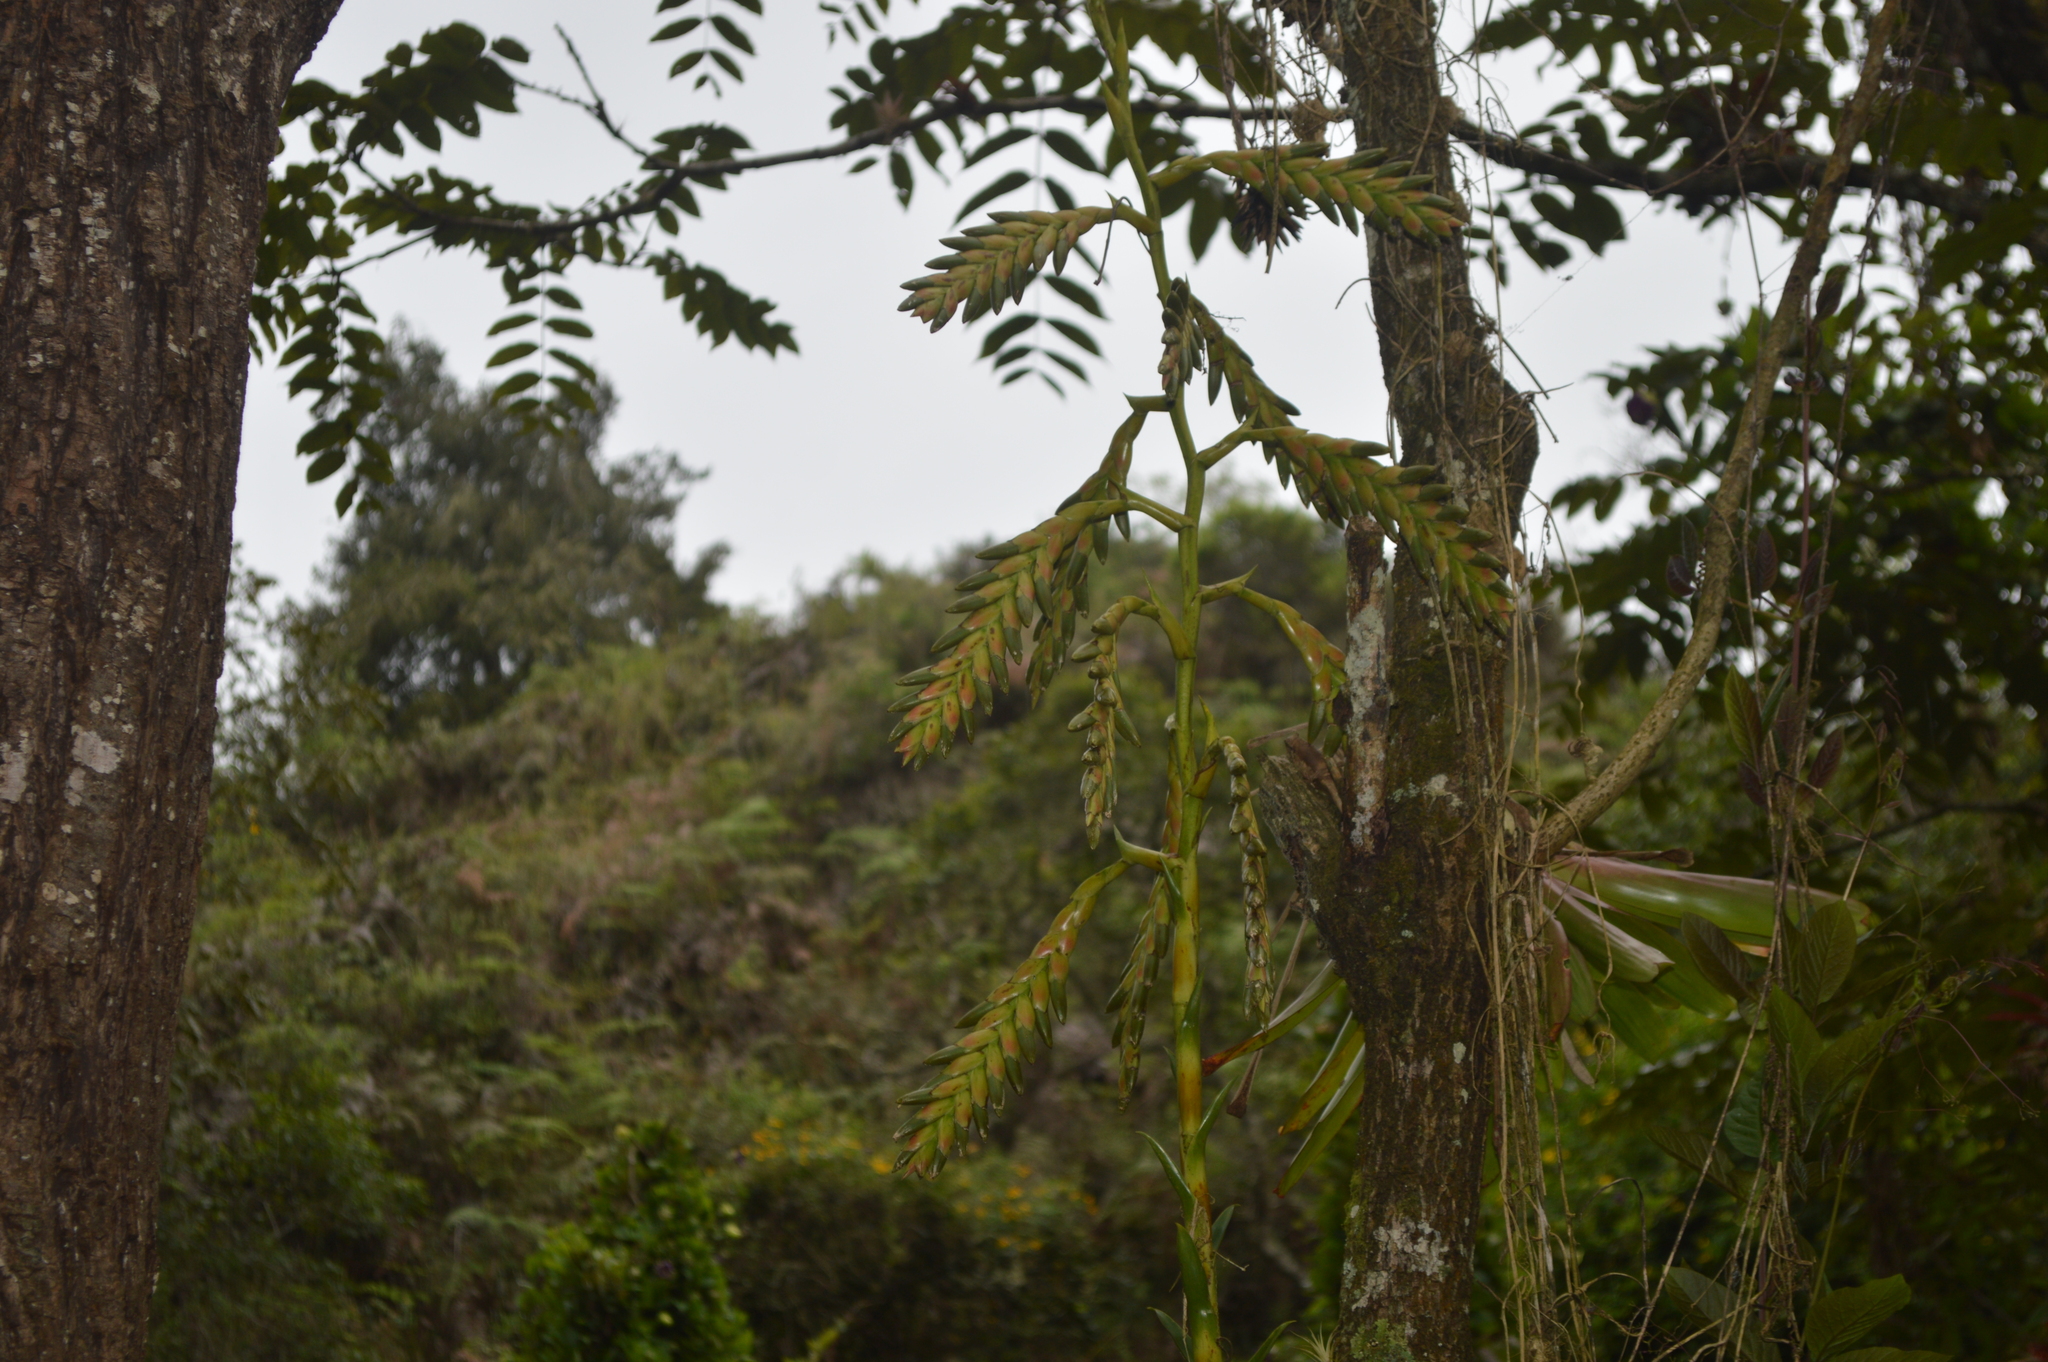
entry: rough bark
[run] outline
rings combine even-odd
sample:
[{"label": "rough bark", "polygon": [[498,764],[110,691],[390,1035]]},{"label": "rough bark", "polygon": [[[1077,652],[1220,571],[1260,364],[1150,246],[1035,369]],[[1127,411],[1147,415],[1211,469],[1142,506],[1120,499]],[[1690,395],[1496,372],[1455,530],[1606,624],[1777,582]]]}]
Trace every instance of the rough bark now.
[{"label": "rough bark", "polygon": [[279,105],[340,0],[213,0],[187,4],[14,0],[0,7],[0,573],[0,1354],[11,1361],[140,1358],[154,1275],[154,1221],[173,1032],[204,834],[247,351],[248,302]]},{"label": "rough bark", "polygon": [[[1468,1360],[1472,1261],[1492,1085],[1486,956],[1498,830],[1505,649],[1502,643],[1447,607],[1409,554],[1386,569],[1370,526],[1349,531],[1352,614],[1347,664],[1351,685],[1347,747],[1330,780],[1315,779],[1313,754],[1297,752],[1268,764],[1265,780],[1274,830],[1306,891],[1364,1030],[1368,1075],[1346,1221],[1337,1356],[1348,1359]],[[1532,413],[1490,362],[1487,324],[1472,300],[1464,257],[1454,249],[1384,237],[1374,241],[1370,274],[1374,312],[1403,462],[1436,464],[1485,529],[1511,526],[1538,449]],[[1447,137],[1458,113],[1441,95],[1432,13],[1425,0],[1339,0],[1339,57],[1361,146],[1384,146],[1451,189]]]}]

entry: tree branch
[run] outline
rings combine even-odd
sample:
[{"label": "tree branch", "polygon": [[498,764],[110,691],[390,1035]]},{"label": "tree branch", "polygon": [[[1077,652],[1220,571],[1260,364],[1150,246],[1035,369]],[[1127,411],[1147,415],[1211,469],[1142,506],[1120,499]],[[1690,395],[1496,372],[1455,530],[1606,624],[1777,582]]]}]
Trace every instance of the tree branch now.
[{"label": "tree branch", "polygon": [[1953,814],[2020,817],[2036,821],[2048,821],[2048,806],[2037,800],[2019,800],[1996,802],[1943,802],[1894,823],[1870,835],[1870,840],[1882,840]]},{"label": "tree branch", "polygon": [[1715,653],[1732,569],[1737,520],[1748,498],[1749,479],[1787,348],[1803,322],[1807,295],[1832,235],[1832,218],[1852,168],[1851,156],[1873,114],[1899,0],[1888,0],[1871,23],[1868,48],[1859,82],[1824,172],[1801,240],[1757,360],[1756,371],[1709,516],[1704,543],[1705,572],[1694,614],[1694,632],[1659,696],[1615,759],[1560,812],[1552,815],[1538,828],[1534,859],[1541,865],[1571,840],[1577,839],[1624,793],[1647,766],[1684,711]]},{"label": "tree branch", "polygon": [[[1102,100],[1065,94],[984,101],[969,94],[936,102],[925,112],[827,145],[791,151],[676,164],[657,157],[649,159],[648,167],[668,172],[625,201],[607,209],[546,220],[448,214],[422,204],[395,189],[387,191],[409,211],[433,226],[542,240],[550,240],[652,213],[684,184],[791,164],[837,159],[871,147],[890,143],[934,124],[1048,110],[1097,116],[1107,111]],[[1228,119],[1232,112],[1225,106],[1188,101],[1132,100],[1133,113],[1158,115],[1177,121],[1199,118]]]},{"label": "tree branch", "polygon": [[1321,755],[1297,738],[1290,738],[1284,750],[1269,753],[1262,762],[1259,788],[1256,793],[1261,821],[1271,832],[1293,870],[1298,891],[1309,917],[1321,927],[1325,912],[1337,902],[1344,836],[1341,818],[1341,796]]},{"label": "tree branch", "polygon": [[[1450,136],[1497,164],[1579,187],[1622,189],[1657,197],[1676,197],[1686,201],[1725,200],[1756,193],[1792,197],[1804,192],[1824,173],[1832,158],[1803,153],[1772,157],[1761,156],[1679,171],[1659,171],[1622,159],[1582,160],[1553,152],[1509,134],[1486,129],[1467,119],[1453,125]],[[1852,160],[1845,171],[1844,186],[1932,206],[1954,217],[1976,220],[1996,201],[1993,195],[1946,182],[1917,172]]]},{"label": "tree branch", "polygon": [[[892,142],[932,125],[1043,111],[1099,116],[1107,111],[1099,97],[1052,95],[986,100],[965,94],[933,103],[925,112],[833,143],[791,151],[678,164],[651,156],[648,167],[669,172],[628,200],[606,209],[556,219],[516,219],[444,213],[396,191],[388,191],[410,211],[431,225],[547,241],[654,212],[683,184],[785,165],[836,159]],[[1693,202],[1730,199],[1748,193],[1796,197],[1833,161],[1804,152],[1682,171],[1659,171],[1617,158],[1590,162],[1559,154],[1463,118],[1450,128],[1450,137],[1497,164],[1569,185],[1623,190]],[[1953,184],[1919,172],[1854,161],[1847,165],[1843,185],[1929,206],[1961,221],[1977,222],[2003,198],[1980,187]],[[1270,118],[1277,111],[1261,107],[1242,109],[1190,100],[1138,99],[1132,111],[1182,122],[1194,119]],[[521,81],[522,86],[586,110],[623,142],[602,105]],[[2037,229],[2025,243],[2037,253],[2048,253],[2048,228]]]}]

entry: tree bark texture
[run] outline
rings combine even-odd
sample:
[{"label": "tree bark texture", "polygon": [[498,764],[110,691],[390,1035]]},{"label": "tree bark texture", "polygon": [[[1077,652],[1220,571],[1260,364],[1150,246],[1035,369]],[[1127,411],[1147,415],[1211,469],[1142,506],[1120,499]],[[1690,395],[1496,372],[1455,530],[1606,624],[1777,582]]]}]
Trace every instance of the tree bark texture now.
[{"label": "tree bark texture", "polygon": [[[1337,764],[1318,774],[1314,754],[1298,748],[1267,766],[1268,808],[1363,1026],[1366,1084],[1346,1218],[1337,1353],[1343,1359],[1461,1362],[1473,1356],[1469,1317],[1481,1171],[1494,1087],[1487,956],[1501,813],[1506,645],[1445,602],[1411,554],[1387,564],[1377,531],[1362,522],[1349,530],[1348,742]],[[1534,415],[1489,359],[1490,325],[1475,306],[1461,249],[1382,236],[1372,241],[1371,293],[1383,367],[1405,463],[1436,464],[1481,527],[1503,535],[1513,526],[1537,451]],[[1447,137],[1459,114],[1442,93],[1428,0],[1338,0],[1336,30],[1360,145],[1386,147],[1453,193]]]},{"label": "tree bark texture", "polygon": [[248,304],[279,106],[340,0],[5,0],[0,3],[0,564],[0,1355],[14,1362],[140,1359],[154,1278],[154,1223],[175,1019],[203,847],[248,345]]}]

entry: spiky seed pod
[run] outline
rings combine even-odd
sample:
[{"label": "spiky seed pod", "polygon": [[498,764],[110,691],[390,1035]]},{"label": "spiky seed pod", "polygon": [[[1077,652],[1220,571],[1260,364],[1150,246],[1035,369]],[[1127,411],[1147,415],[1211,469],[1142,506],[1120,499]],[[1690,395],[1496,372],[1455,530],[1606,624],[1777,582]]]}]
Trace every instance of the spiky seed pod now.
[{"label": "spiky seed pod", "polygon": [[960,1150],[971,1133],[985,1134],[992,1116],[1003,1108],[1007,1087],[1021,1092],[1022,1064],[1028,1059],[1026,1035],[1050,1045],[1053,1025],[1066,1019],[1066,975],[1080,928],[1087,922],[1102,891],[1130,867],[1121,861],[1089,877],[1076,890],[1032,952],[988,998],[955,1023],[970,1033],[925,1061],[944,1068],[937,1080],[899,1099],[899,1104],[918,1110],[894,1135],[904,1146],[895,1163],[896,1170],[933,1178],[949,1157]]},{"label": "spiky seed pod", "polygon": [[1303,233],[1305,219],[1302,210],[1305,205],[1299,194],[1289,191],[1277,196],[1265,189],[1241,183],[1234,196],[1231,220],[1232,241],[1242,250],[1248,252],[1258,248],[1277,250],[1298,241]]},{"label": "spiky seed pod", "polygon": [[1102,826],[1116,806],[1115,747],[1119,729],[1114,719],[1122,704],[1116,677],[1115,637],[1105,638],[1087,670],[1094,685],[1090,703],[1069,723],[1069,731],[1085,731],[1084,768],[1080,787],[1087,838],[1091,849],[1099,844]]},{"label": "spiky seed pod", "polygon": [[1191,373],[1204,367],[1204,350],[1202,334],[1192,315],[1193,301],[1186,278],[1179,278],[1172,281],[1162,312],[1162,339],[1163,354],[1158,366],[1163,390],[1170,394],[1187,381]]},{"label": "spiky seed pod", "polygon": [[1053,516],[1025,534],[978,554],[995,565],[956,586],[967,593],[947,609],[965,617],[936,641],[931,651],[945,655],[937,662],[897,680],[912,691],[890,707],[902,715],[889,738],[904,761],[920,767],[927,759],[948,754],[959,733],[974,736],[977,710],[991,712],[996,691],[1008,689],[1010,664],[1026,657],[1026,630],[1030,631],[1028,682],[1034,704],[1065,660],[1079,614],[1086,609],[1086,581],[1091,556],[1106,557],[1110,521],[1128,475],[1133,443],[1147,414],[1142,409],[1123,422],[1099,468]]},{"label": "spiky seed pod", "polygon": [[1410,162],[1385,163],[1383,151],[1325,160],[1326,144],[1310,143],[1290,147],[1231,150],[1179,158],[1152,176],[1153,183],[1162,190],[1192,175],[1214,169],[1261,195],[1269,213],[1277,217],[1296,204],[1312,203],[1328,217],[1356,233],[1361,222],[1380,231],[1403,230],[1420,239],[1447,240],[1464,224],[1453,212],[1453,202],[1429,191],[1430,177],[1408,175]]},{"label": "spiky seed pod", "polygon": [[952,252],[926,262],[937,273],[908,281],[901,286],[910,293],[898,306],[938,331],[964,307],[966,323],[1017,300],[1050,259],[1056,274],[1061,272],[1078,239],[1094,227],[1119,216],[1147,227],[1151,221],[1121,206],[1094,206],[1064,210],[990,213],[990,223],[967,228],[963,235],[941,239]]},{"label": "spiky seed pod", "polygon": [[[1112,1041],[1119,1049],[1119,1110],[1126,1108],[1133,1094],[1140,1066],[1148,1000],[1172,941],[1171,911],[1165,875],[1155,876],[1135,938],[1116,987],[1105,1004],[1105,1012],[1113,1014]],[[1169,745],[1167,798],[1160,845],[1169,849],[1180,847],[1183,780]]]},{"label": "spiky seed pod", "polygon": [[1086,661],[1093,686],[1090,703],[1068,723],[1069,731],[1086,731],[1081,788],[1086,831],[1090,848],[1098,846],[1102,827],[1116,805],[1115,750],[1119,735],[1139,746],[1136,731],[1124,709],[1117,674],[1117,634],[1133,608],[1144,604],[1137,597],[1125,597],[1116,602],[1091,625],[1092,639],[1074,650],[1071,660]]},{"label": "spiky seed pod", "polygon": [[1140,1067],[1148,1001],[1171,942],[1170,911],[1164,877],[1157,878],[1147,899],[1141,922],[1117,986],[1105,1005],[1105,1011],[1114,1014],[1112,1042],[1119,1050],[1119,1110],[1126,1108],[1132,1096]]},{"label": "spiky seed pod", "polygon": [[1246,759],[1234,738],[1219,738],[1216,748],[1230,777],[1231,818],[1229,828],[1240,844],[1246,961],[1245,984],[1245,1012],[1256,1029],[1265,1026],[1270,1017],[1273,987],[1270,958],[1270,926],[1267,909],[1266,847],[1261,835],[1252,798],[1254,792]]}]

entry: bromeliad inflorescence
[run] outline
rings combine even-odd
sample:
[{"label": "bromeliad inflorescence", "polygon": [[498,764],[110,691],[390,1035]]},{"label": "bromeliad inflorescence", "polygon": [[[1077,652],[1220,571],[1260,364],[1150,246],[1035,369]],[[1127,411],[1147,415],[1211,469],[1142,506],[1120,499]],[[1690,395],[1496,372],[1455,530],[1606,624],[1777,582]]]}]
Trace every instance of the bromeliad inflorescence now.
[{"label": "bromeliad inflorescence", "polygon": [[[1240,741],[1219,731],[1199,693],[1196,657],[1204,608],[1232,600],[1270,615],[1308,668],[1310,741],[1334,741],[1345,657],[1292,606],[1252,589],[1245,577],[1207,586],[1200,581],[1202,507],[1208,471],[1246,443],[1259,446],[1284,485],[1333,525],[1367,517],[1431,569],[1448,602],[1492,628],[1513,607],[1504,564],[1432,467],[1395,465],[1383,445],[1311,432],[1168,261],[1158,191],[1197,174],[1223,175],[1289,212],[1311,203],[1342,224],[1454,242],[1461,228],[1449,202],[1380,152],[1330,159],[1322,144],[1187,156],[1150,170],[1131,112],[1126,48],[1098,2],[1090,10],[1109,60],[1101,91],[1128,165],[1140,168],[1138,203],[990,215],[991,222],[949,239],[927,275],[908,282],[902,308],[937,331],[957,315],[968,323],[1018,300],[1049,264],[1056,275],[1085,233],[1112,222],[1135,231],[1151,264],[1162,323],[1158,392],[1134,398],[1101,463],[1055,513],[1027,532],[978,554],[989,566],[959,583],[958,622],[934,643],[936,662],[905,677],[892,742],[909,764],[945,755],[1022,666],[1034,703],[1067,661],[1087,666],[1091,697],[1068,727],[1082,737],[1082,814],[1091,848],[1109,831],[1118,856],[1077,888],[1026,961],[959,1024],[967,1034],[930,1058],[940,1075],[901,1101],[915,1111],[899,1132],[899,1169],[931,1177],[982,1133],[1065,1008],[1065,977],[1080,934],[1109,884],[1134,869],[1151,879],[1120,982],[1108,1001],[1126,1101],[1137,1074],[1150,997],[1163,974],[1170,996],[1178,1150],[1158,1152],[1184,1212],[1176,1237],[1186,1307],[1173,1330],[1190,1362],[1223,1362],[1216,1302],[1217,1224],[1206,1167],[1209,1102],[1197,1004],[1202,977],[1197,934],[1203,900],[1196,855],[1205,801],[1218,778],[1226,780],[1242,887],[1245,1008],[1262,1034],[1278,1034],[1334,993],[1327,973],[1276,1017],[1264,841],[1254,805],[1255,772]],[[1116,827],[1118,748],[1139,741],[1118,673],[1122,637],[1129,628],[1158,628],[1174,660],[1173,712],[1167,718],[1167,804],[1154,848],[1130,842]],[[1151,597],[1122,596],[1089,620],[1088,572],[1135,513],[1156,521],[1174,540],[1174,582]],[[1177,508],[1131,490],[1134,448],[1152,415],[1170,423],[1188,490]],[[1360,1079],[1347,1055],[1314,1084],[1301,1122],[1326,1142]],[[1227,390],[1236,428],[1204,449],[1190,433],[1188,392],[1205,370],[1211,405]]]}]

